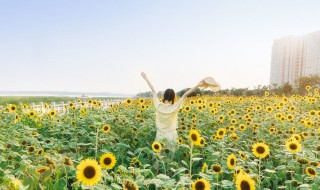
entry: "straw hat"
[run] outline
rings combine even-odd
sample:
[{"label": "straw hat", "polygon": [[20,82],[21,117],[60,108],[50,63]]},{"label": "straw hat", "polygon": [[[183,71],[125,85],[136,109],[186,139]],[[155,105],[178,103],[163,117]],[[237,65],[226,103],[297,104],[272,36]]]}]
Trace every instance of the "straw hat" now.
[{"label": "straw hat", "polygon": [[217,83],[214,78],[210,77],[207,77],[203,79],[204,83],[203,87],[202,85],[201,87],[205,89],[208,88],[209,88],[213,91],[216,92],[220,90],[221,88],[220,89],[220,84]]}]

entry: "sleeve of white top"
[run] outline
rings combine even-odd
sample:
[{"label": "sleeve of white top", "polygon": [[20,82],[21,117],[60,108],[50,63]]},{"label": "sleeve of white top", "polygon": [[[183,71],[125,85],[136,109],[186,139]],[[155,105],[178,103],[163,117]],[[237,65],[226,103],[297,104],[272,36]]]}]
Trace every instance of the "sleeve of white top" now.
[{"label": "sleeve of white top", "polygon": [[153,93],[153,101],[156,108],[159,106],[160,102],[158,98],[157,93]]},{"label": "sleeve of white top", "polygon": [[180,98],[174,105],[175,109],[178,109],[182,106],[184,98]]}]

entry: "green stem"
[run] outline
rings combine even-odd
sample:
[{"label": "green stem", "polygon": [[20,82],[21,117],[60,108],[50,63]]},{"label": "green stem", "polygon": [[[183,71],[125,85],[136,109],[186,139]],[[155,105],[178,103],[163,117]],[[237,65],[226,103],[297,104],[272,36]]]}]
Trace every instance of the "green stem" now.
[{"label": "green stem", "polygon": [[261,172],[261,158],[259,158],[259,190],[261,186],[262,173]]},{"label": "green stem", "polygon": [[97,159],[98,143],[98,137],[99,131],[99,127],[97,127],[96,137],[95,150],[95,159]]},{"label": "green stem", "polygon": [[190,155],[190,166],[189,170],[190,180],[192,176],[192,153],[193,149],[193,145],[191,142]]}]

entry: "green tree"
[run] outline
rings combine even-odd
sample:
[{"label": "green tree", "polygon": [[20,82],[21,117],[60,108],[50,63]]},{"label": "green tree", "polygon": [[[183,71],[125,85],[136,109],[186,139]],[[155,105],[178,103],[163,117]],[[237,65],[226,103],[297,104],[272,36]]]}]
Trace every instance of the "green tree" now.
[{"label": "green tree", "polygon": [[286,95],[290,94],[293,89],[293,87],[287,82],[283,85],[282,89],[283,93],[287,94]]},{"label": "green tree", "polygon": [[309,76],[299,77],[296,81],[298,85],[298,90],[300,94],[305,94],[306,92],[306,86],[315,87],[320,87],[320,76],[318,75],[311,75]]}]

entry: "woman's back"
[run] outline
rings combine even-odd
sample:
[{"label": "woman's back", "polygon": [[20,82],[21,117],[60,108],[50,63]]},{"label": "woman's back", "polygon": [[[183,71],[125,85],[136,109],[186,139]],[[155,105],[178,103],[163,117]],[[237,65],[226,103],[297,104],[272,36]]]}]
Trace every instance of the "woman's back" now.
[{"label": "woman's back", "polygon": [[156,118],[157,134],[160,132],[161,135],[159,136],[163,136],[165,133],[169,133],[175,130],[178,126],[178,115],[179,109],[182,103],[183,103],[183,99],[181,98],[180,100],[173,104],[167,104],[160,102],[156,94],[154,94],[153,97],[154,104],[156,109]]}]

